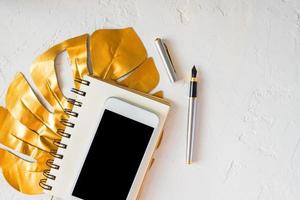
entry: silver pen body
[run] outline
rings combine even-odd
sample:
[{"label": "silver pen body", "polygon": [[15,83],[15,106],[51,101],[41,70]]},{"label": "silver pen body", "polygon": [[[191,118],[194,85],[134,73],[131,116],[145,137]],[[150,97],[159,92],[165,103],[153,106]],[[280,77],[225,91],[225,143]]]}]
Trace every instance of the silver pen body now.
[{"label": "silver pen body", "polygon": [[187,164],[191,164],[193,160],[193,149],[194,141],[196,118],[196,114],[197,98],[195,97],[189,97],[188,110],[188,115],[187,128],[187,132],[186,151],[186,162]]}]

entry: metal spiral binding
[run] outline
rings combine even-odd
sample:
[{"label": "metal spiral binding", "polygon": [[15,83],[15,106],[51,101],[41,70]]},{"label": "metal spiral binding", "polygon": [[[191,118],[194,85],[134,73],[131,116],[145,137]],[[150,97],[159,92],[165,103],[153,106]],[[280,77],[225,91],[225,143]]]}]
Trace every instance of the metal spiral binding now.
[{"label": "metal spiral binding", "polygon": [[[56,176],[50,173],[51,169],[59,170],[60,166],[54,163],[54,159],[59,159],[63,159],[63,155],[57,153],[57,150],[50,150],[50,154],[53,158],[53,159],[49,159],[46,161],[46,165],[50,168],[43,171],[43,176],[46,178],[41,179],[39,183],[40,187],[41,187],[46,190],[52,190],[52,186],[48,185],[47,182],[48,179],[55,180]],[[75,124],[69,121],[69,119],[61,119],[60,122],[65,128],[67,127],[74,128]],[[78,100],[71,98],[67,98],[67,102],[73,105],[73,106],[82,107],[82,102],[76,101]],[[59,148],[67,149],[67,145],[62,143],[61,140],[59,140],[55,139],[54,141],[53,139],[53,144]],[[57,129],[57,134],[65,138],[70,138],[71,134],[65,132],[65,129]],[[70,117],[78,117],[78,113],[70,109],[64,109],[64,112]],[[79,83],[83,85],[89,86],[91,82],[76,77],[74,81]],[[87,92],[73,88],[70,90],[77,95],[85,96]]]}]

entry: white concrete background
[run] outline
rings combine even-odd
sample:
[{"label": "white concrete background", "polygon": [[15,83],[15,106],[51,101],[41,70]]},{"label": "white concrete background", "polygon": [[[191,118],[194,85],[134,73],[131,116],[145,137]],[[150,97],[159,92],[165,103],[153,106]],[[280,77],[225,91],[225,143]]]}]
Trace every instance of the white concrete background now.
[{"label": "white concrete background", "polygon": [[[19,1],[1,0],[0,5],[0,91],[2,105],[6,88],[16,72],[21,71],[29,77],[29,67],[32,60],[48,48],[68,38],[101,28],[115,28],[133,26],[142,39],[150,56],[153,56],[161,74],[161,80],[159,88],[165,90],[165,96],[173,102],[174,106],[166,127],[166,133],[160,149],[156,152],[156,162],[146,180],[141,200],[223,200],[300,200],[300,11],[300,0],[157,0],[147,1],[121,0],[57,1],[37,1],[29,0]],[[197,162],[190,166],[184,164],[186,128],[187,94],[186,87],[190,68],[194,63],[200,68],[201,79],[196,144],[196,152]],[[158,36],[166,38],[181,80],[174,84],[170,84],[152,41]],[[28,197],[16,192],[1,177],[0,182],[0,200],[43,200],[45,196]]]}]

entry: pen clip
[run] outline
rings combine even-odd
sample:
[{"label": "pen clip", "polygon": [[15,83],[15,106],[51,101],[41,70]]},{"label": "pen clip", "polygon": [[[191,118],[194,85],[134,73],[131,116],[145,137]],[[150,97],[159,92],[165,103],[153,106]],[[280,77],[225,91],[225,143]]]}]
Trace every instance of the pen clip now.
[{"label": "pen clip", "polygon": [[172,67],[174,71],[175,72],[176,72],[174,66],[173,62],[170,55],[167,45],[163,42],[162,43],[164,47],[168,57],[172,65]]}]

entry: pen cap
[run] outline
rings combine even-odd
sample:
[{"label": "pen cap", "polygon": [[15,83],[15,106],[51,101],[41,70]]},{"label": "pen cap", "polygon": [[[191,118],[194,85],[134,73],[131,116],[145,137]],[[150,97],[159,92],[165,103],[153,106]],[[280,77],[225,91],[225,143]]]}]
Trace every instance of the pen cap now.
[{"label": "pen cap", "polygon": [[165,66],[166,71],[171,82],[175,82],[177,80],[177,76],[171,59],[170,54],[169,54],[167,46],[163,43],[162,39],[158,38],[155,39],[155,44],[159,53],[160,56],[163,62],[164,68]]}]

